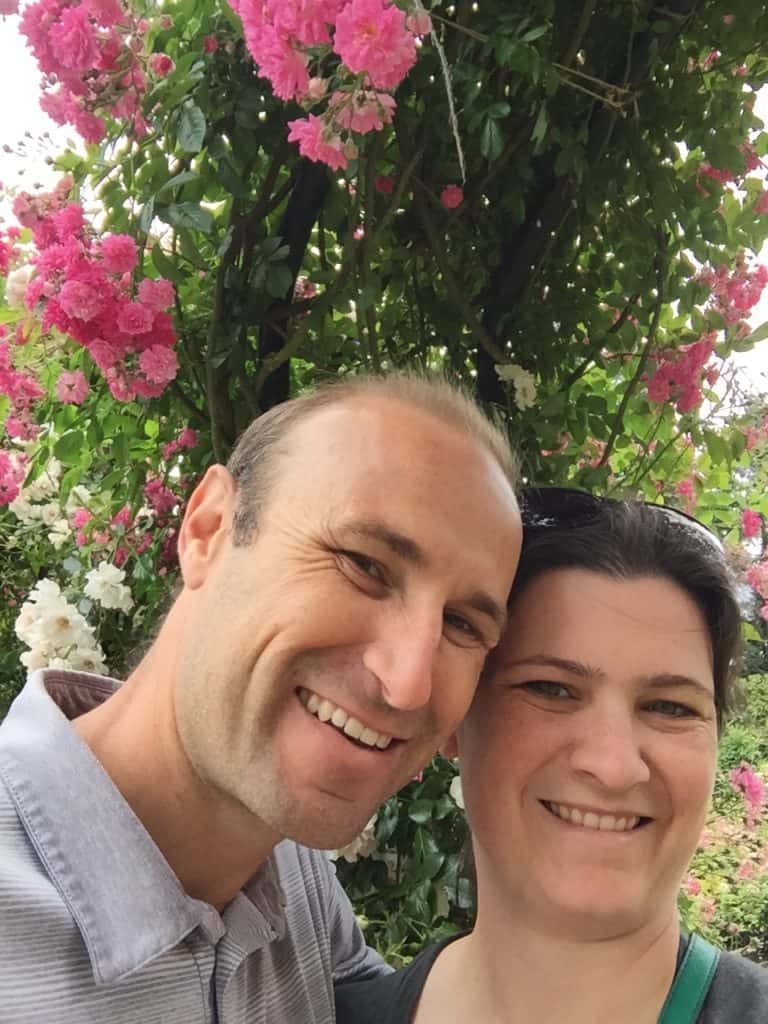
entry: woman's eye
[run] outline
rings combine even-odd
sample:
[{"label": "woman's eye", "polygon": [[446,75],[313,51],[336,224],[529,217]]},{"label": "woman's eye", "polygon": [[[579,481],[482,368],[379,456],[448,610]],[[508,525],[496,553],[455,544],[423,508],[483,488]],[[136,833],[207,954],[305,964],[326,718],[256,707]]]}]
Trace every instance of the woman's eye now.
[{"label": "woman's eye", "polygon": [[560,683],[544,680],[528,681],[523,685],[525,689],[539,696],[550,698],[558,699],[571,698],[572,694],[568,687]]},{"label": "woman's eye", "polygon": [[666,700],[657,700],[646,705],[647,710],[657,713],[667,717],[675,717],[679,718],[688,717],[695,717],[699,714],[689,706],[676,701]]}]

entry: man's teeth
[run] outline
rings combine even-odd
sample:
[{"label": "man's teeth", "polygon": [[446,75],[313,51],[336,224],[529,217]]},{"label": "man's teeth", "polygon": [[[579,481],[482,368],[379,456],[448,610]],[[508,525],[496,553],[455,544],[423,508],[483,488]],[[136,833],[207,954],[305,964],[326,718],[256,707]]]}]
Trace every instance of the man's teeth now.
[{"label": "man's teeth", "polygon": [[618,832],[630,831],[636,827],[641,819],[637,816],[630,816],[618,817],[608,814],[599,815],[593,812],[582,812],[576,808],[560,805],[550,801],[544,801],[545,805],[552,813],[566,821],[589,829]]},{"label": "man's teeth", "polygon": [[342,708],[301,687],[298,692],[301,701],[307,710],[316,716],[321,722],[331,724],[352,739],[369,747],[374,747],[383,750],[389,746],[393,738],[391,735],[380,733],[366,726],[348,713]]}]

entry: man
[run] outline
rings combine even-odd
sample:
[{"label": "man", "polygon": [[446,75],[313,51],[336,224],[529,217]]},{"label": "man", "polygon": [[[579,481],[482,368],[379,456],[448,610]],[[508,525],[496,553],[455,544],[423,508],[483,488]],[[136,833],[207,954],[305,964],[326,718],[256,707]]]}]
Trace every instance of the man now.
[{"label": "man", "polygon": [[192,495],[180,530],[179,555],[183,587],[147,656],[121,688],[109,680],[52,670],[33,675],[0,729],[0,1021],[70,1024],[240,1022],[301,1023],[333,1021],[332,978],[360,978],[385,968],[365,944],[325,857],[302,847],[335,848],[354,838],[377,805],[411,777],[464,715],[487,653],[498,642],[521,539],[513,460],[503,439],[470,402],[445,384],[397,376],[355,380],[288,402],[255,421],[242,438],[227,467],[213,466]]}]

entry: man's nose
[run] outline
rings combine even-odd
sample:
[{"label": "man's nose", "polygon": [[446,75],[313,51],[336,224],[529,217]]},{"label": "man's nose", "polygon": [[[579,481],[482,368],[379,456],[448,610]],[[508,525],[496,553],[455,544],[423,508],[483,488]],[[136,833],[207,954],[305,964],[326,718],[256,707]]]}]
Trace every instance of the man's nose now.
[{"label": "man's nose", "polygon": [[616,792],[625,792],[649,780],[650,772],[642,747],[641,727],[627,709],[616,709],[596,712],[584,723],[585,727],[576,740],[571,753],[571,766],[578,772],[591,776],[602,788]]},{"label": "man's nose", "polygon": [[368,646],[363,656],[365,667],[378,678],[381,688],[381,695],[388,705],[394,709],[406,711],[419,709],[427,705],[432,693],[436,657],[442,633],[442,612],[438,620],[433,616],[423,616],[418,622],[411,617],[393,618],[384,634]]}]

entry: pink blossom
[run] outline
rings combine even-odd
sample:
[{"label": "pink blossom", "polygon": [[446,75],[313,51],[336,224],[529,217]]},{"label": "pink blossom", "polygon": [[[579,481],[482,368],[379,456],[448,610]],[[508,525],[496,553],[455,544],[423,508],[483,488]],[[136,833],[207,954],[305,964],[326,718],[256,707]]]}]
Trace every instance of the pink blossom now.
[{"label": "pink blossom", "polygon": [[18,13],[19,4],[19,0],[0,0],[0,16],[10,16]]},{"label": "pink blossom", "polygon": [[327,128],[322,119],[310,113],[306,119],[299,119],[288,122],[289,132],[288,141],[298,142],[300,154],[315,162],[323,162],[335,170],[347,168],[347,161],[341,137]]},{"label": "pink blossom", "polygon": [[80,71],[89,70],[96,65],[99,51],[95,34],[89,18],[88,9],[83,5],[65,7],[56,23],[51,27],[48,37],[52,54],[64,68]]},{"label": "pink blossom", "polygon": [[464,199],[464,194],[462,188],[457,185],[448,185],[442,191],[440,198],[441,203],[446,209],[451,210],[456,208],[461,205]]},{"label": "pink blossom", "polygon": [[84,321],[90,321],[99,315],[103,309],[108,297],[98,279],[90,281],[86,279],[73,279],[65,282],[58,296],[58,302],[64,312],[69,316]]},{"label": "pink blossom", "polygon": [[148,63],[150,68],[158,77],[162,78],[166,77],[175,70],[175,63],[171,57],[163,53],[154,53],[150,55]]},{"label": "pink blossom", "polygon": [[105,269],[111,273],[119,274],[132,272],[136,268],[138,261],[138,255],[136,243],[130,235],[117,234],[119,235],[107,235],[100,240],[99,249]]},{"label": "pink blossom", "polygon": [[207,35],[203,41],[203,49],[206,54],[211,54],[217,51],[219,45],[216,36],[212,35]]},{"label": "pink blossom", "polygon": [[276,97],[285,100],[301,100],[307,95],[309,87],[309,77],[307,69],[308,57],[298,46],[276,32],[272,26],[263,26],[257,37],[249,36],[246,24],[246,40],[259,68],[260,75],[269,79]]},{"label": "pink blossom", "polygon": [[768,189],[763,189],[757,199],[754,206],[754,210],[756,214],[761,215],[768,213]]},{"label": "pink blossom", "polygon": [[768,602],[765,602],[760,609],[760,615],[763,620],[768,622]]},{"label": "pink blossom", "polygon": [[9,504],[18,497],[25,475],[25,464],[23,460],[12,456],[7,452],[0,449],[0,506]]},{"label": "pink blossom", "polygon": [[163,346],[155,345],[141,353],[139,357],[139,365],[142,372],[151,383],[166,384],[175,378],[178,368],[178,360],[173,350]]},{"label": "pink blossom", "polygon": [[184,449],[192,449],[196,447],[198,442],[198,436],[196,431],[192,428],[186,427],[181,432],[178,439],[180,446]]},{"label": "pink blossom", "polygon": [[747,539],[753,538],[759,536],[762,528],[762,518],[760,514],[754,510],[747,508],[742,511],[742,530],[743,536]]},{"label": "pink blossom", "polygon": [[140,303],[127,301],[121,304],[116,320],[119,330],[129,335],[138,335],[146,333],[150,330],[153,324],[153,312]]},{"label": "pink blossom", "polygon": [[747,825],[752,828],[756,823],[765,800],[765,785],[762,779],[747,762],[741,762],[739,767],[731,769],[729,776],[731,784],[735,791],[741,793],[745,801],[747,813]]},{"label": "pink blossom", "polygon": [[731,12],[727,14],[723,15],[723,23],[729,27],[733,22],[734,16]]},{"label": "pink blossom", "polygon": [[757,865],[752,861],[747,859],[742,862],[737,871],[736,876],[738,880],[749,880],[755,877],[757,870]]},{"label": "pink blossom", "polygon": [[140,283],[138,289],[138,300],[154,312],[160,312],[165,310],[174,303],[175,295],[175,290],[171,282],[163,278],[157,279],[144,278]]},{"label": "pink blossom", "polygon": [[701,891],[701,886],[699,880],[689,874],[683,884],[683,888],[689,895],[694,896],[699,895]]},{"label": "pink blossom", "polygon": [[388,89],[397,87],[416,61],[416,48],[413,34],[406,27],[404,12],[384,0],[351,0],[337,17],[333,46],[345,65],[355,74],[366,73],[375,88]]},{"label": "pink blossom", "polygon": [[415,36],[422,36],[430,34],[432,30],[432,21],[430,16],[426,11],[422,9],[408,16],[406,22],[407,27]]},{"label": "pink blossom", "polygon": [[745,578],[748,584],[764,599],[768,600],[768,559],[749,566],[745,573]]},{"label": "pink blossom", "polygon": [[354,93],[335,92],[331,97],[329,105],[329,113],[335,124],[342,128],[363,134],[372,131],[378,131],[391,122],[396,106],[394,98],[386,92],[359,91]]},{"label": "pink blossom", "polygon": [[374,188],[380,193],[384,195],[391,195],[394,189],[394,181],[391,176],[383,175],[377,175],[374,180]]},{"label": "pink blossom", "polygon": [[66,404],[80,405],[88,394],[89,388],[86,378],[81,370],[71,371],[64,370],[59,376],[56,387],[57,399]]},{"label": "pink blossom", "polygon": [[704,922],[711,923],[715,916],[716,912],[716,901],[712,897],[702,900],[701,905],[701,916]]},{"label": "pink blossom", "polygon": [[144,493],[150,506],[155,513],[161,516],[168,512],[172,512],[179,502],[177,495],[163,484],[161,480],[157,478],[153,478],[148,481],[144,489]]}]

